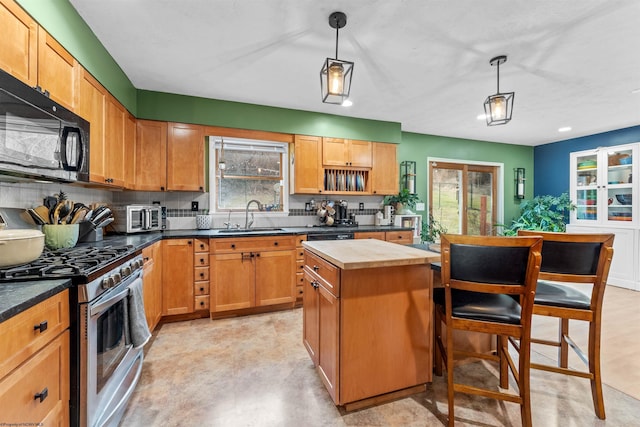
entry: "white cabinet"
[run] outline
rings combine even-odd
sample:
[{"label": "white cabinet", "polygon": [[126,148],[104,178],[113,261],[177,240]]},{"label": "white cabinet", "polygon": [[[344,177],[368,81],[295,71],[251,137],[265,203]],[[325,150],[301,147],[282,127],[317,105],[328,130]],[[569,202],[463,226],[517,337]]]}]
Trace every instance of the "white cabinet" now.
[{"label": "white cabinet", "polygon": [[634,200],[637,192],[638,184],[633,182],[633,178],[638,176],[637,172],[638,166],[637,156],[638,144],[608,147],[572,153],[570,162],[571,180],[571,200],[578,208],[572,212],[571,224],[636,226],[639,224],[638,217],[638,202]]},{"label": "white cabinet", "polygon": [[638,173],[638,151],[640,143],[599,148],[572,153],[570,157],[571,180],[570,185],[571,199],[577,208],[571,212],[571,222],[567,227],[567,232],[584,233],[611,233],[615,235],[613,257],[608,280],[608,284],[640,291],[640,265],[637,261],[640,256],[640,229],[638,193],[640,187],[637,181],[640,177]]}]

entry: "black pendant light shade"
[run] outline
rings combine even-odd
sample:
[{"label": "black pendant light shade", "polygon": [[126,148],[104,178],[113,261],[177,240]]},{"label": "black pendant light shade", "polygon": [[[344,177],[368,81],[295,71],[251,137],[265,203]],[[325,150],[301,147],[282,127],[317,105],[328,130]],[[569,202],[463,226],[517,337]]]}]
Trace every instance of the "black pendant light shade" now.
[{"label": "black pendant light shade", "polygon": [[506,62],[507,59],[506,54],[492,58],[490,64],[497,67],[497,93],[493,95],[488,96],[484,102],[485,115],[488,126],[501,125],[508,123],[511,119],[515,92],[501,93],[499,89],[499,68],[502,63]]},{"label": "black pendant light shade", "polygon": [[349,61],[338,60],[338,30],[346,25],[346,15],[341,12],[334,12],[329,17],[329,25],[336,30],[336,51],[335,58],[326,58],[320,73],[322,101],[325,103],[336,104],[342,104],[349,96],[354,63]]}]

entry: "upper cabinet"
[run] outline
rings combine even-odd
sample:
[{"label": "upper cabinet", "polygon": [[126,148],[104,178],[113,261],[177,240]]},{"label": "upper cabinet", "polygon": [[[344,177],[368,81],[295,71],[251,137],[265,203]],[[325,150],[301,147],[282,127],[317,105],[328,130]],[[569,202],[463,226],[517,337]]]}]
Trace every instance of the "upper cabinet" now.
[{"label": "upper cabinet", "polygon": [[292,155],[292,171],[294,172],[293,187],[293,192],[301,194],[316,194],[321,192],[323,184],[322,181],[322,169],[320,165],[322,157],[322,138],[315,136],[296,135],[294,141],[294,147]]},{"label": "upper cabinet", "polygon": [[570,157],[571,177],[571,198],[576,207],[572,214],[571,222],[575,224],[598,224],[605,225],[634,226],[638,225],[638,206],[636,189],[638,185],[633,182],[638,175],[637,156],[638,144],[628,144],[572,153]]},{"label": "upper cabinet", "polygon": [[199,125],[143,120],[139,120],[137,124],[135,167],[135,180],[134,189],[146,191],[204,191],[204,154],[205,150],[204,127]]},{"label": "upper cabinet", "polygon": [[79,64],[72,55],[68,52],[29,16],[19,5],[12,0],[0,0],[0,25],[3,30],[3,35],[0,39],[0,68],[32,87],[39,87],[42,91],[46,91],[52,99],[70,110],[75,111],[77,106],[79,89],[78,78]]},{"label": "upper cabinet", "polygon": [[379,195],[396,194],[398,190],[398,170],[396,148],[395,144],[332,138],[324,138],[312,136],[296,135],[294,141],[294,146],[292,158],[293,193],[302,194],[328,194]]},{"label": "upper cabinet", "polygon": [[3,35],[0,39],[0,68],[34,88],[37,84],[37,74],[38,24],[19,6],[12,0],[0,0],[0,28],[3,28]]},{"label": "upper cabinet", "polygon": [[90,181],[96,183],[105,183],[106,177],[104,159],[104,140],[106,101],[107,92],[97,80],[85,70],[81,71],[80,85],[79,114],[88,121],[90,122]]},{"label": "upper cabinet", "polygon": [[371,193],[378,195],[384,195],[397,194],[399,190],[397,152],[396,145],[388,143],[373,143],[373,159]]},{"label": "upper cabinet", "polygon": [[167,190],[192,191],[204,191],[204,127],[199,125],[176,123],[168,123],[167,163]]},{"label": "upper cabinet", "polygon": [[368,141],[364,141],[336,138],[322,138],[323,142],[322,153],[322,165],[331,167],[335,166],[342,167],[349,166],[347,167],[372,168],[372,143]]},{"label": "upper cabinet", "polygon": [[167,140],[167,122],[144,120],[137,120],[135,167],[135,172],[134,189],[145,191],[166,191],[166,162]]}]

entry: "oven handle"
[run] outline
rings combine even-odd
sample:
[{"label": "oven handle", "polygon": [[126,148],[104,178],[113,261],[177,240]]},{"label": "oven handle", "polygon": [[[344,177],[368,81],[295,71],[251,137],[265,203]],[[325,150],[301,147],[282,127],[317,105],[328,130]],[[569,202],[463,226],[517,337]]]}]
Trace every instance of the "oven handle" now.
[{"label": "oven handle", "polygon": [[91,304],[89,313],[91,317],[99,316],[99,315],[119,301],[125,298],[129,294],[129,289],[133,283],[137,280],[141,280],[142,275],[142,271],[138,270],[131,275],[126,278],[122,283],[118,285],[118,288],[123,287],[123,289],[117,293],[111,296],[107,299],[103,301],[96,302],[95,305]]}]

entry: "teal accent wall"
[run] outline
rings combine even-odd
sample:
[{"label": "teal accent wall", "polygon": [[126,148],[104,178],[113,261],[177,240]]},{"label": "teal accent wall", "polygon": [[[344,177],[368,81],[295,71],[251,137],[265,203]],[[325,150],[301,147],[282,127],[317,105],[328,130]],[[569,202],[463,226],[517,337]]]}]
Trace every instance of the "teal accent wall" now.
[{"label": "teal accent wall", "polygon": [[23,9],[27,12],[52,36],[70,53],[106,88],[134,115],[136,115],[136,89],[119,66],[113,59],[92,31],[67,0],[17,0]]},{"label": "teal accent wall", "polygon": [[379,121],[297,110],[243,103],[140,90],[137,101],[138,111],[137,117],[146,119],[183,122],[246,129],[345,138],[397,143],[401,142],[401,123]]},{"label": "teal accent wall", "polygon": [[513,168],[524,167],[526,171],[525,191],[526,199],[531,199],[533,195],[534,164],[533,159],[534,147],[469,140],[422,134],[402,132],[402,142],[398,148],[398,162],[406,160],[416,161],[417,191],[420,198],[426,203],[428,202],[428,172],[427,157],[433,157],[472,161],[482,161],[500,163],[504,163],[504,218],[505,224],[510,224],[512,219],[519,215],[519,200],[514,198],[514,184]]}]

